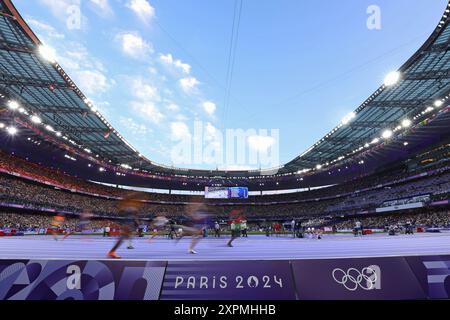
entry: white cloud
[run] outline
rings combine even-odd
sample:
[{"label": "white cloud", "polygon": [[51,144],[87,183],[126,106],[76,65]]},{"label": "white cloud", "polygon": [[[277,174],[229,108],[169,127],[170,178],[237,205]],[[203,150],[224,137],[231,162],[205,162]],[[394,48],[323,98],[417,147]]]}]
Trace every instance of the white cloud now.
[{"label": "white cloud", "polygon": [[136,101],[132,101],[130,104],[133,110],[141,115],[145,117],[145,119],[149,120],[155,123],[159,123],[164,117],[164,116],[154,104],[153,102]]},{"label": "white cloud", "polygon": [[89,95],[101,94],[109,89],[114,85],[114,81],[107,76],[107,72],[102,62],[93,55],[89,53],[85,46],[74,42],[64,43],[64,47],[68,47],[71,49],[66,51],[62,50],[62,54],[57,56],[57,60],[80,88],[85,93]]},{"label": "white cloud", "polygon": [[187,125],[183,122],[178,121],[176,122],[172,122],[170,125],[171,134],[171,138],[174,140],[181,140],[191,135],[190,131]]},{"label": "white cloud", "polygon": [[77,42],[64,43],[64,46],[71,49],[64,51],[60,58],[58,55],[58,61],[60,61],[63,67],[67,68],[66,63],[71,67],[78,69],[83,68],[89,70],[95,69],[102,72],[106,72],[105,68],[101,60],[100,60],[90,53],[86,47]]},{"label": "white cloud", "polygon": [[274,137],[253,135],[253,136],[248,137],[248,144],[251,149],[261,152],[265,152],[269,148],[276,142],[274,138],[272,138]]},{"label": "white cloud", "polygon": [[99,71],[93,70],[81,70],[76,73],[77,82],[82,91],[88,94],[88,95],[92,95],[102,93],[108,90],[110,86],[110,84],[107,78],[104,74]]},{"label": "white cloud", "polygon": [[213,115],[216,110],[216,104],[210,101],[206,101],[203,103],[203,107],[206,113],[210,115]]},{"label": "white cloud", "polygon": [[130,91],[134,99],[131,101],[130,105],[133,110],[146,119],[151,121],[155,123],[160,123],[164,119],[164,115],[160,111],[156,104],[160,102],[161,100],[158,89],[154,86],[143,79],[138,77],[131,79]]},{"label": "white cloud", "polygon": [[167,109],[174,112],[178,112],[180,109],[180,107],[174,103],[169,103],[171,104],[167,105]]},{"label": "white cloud", "polygon": [[44,22],[31,18],[27,19],[26,18],[27,23],[36,31],[45,33],[44,37],[47,37],[51,39],[64,39],[65,37],[63,33],[58,32],[55,28],[48,24]]},{"label": "white cloud", "polygon": [[117,35],[116,39],[120,40],[122,52],[127,55],[133,58],[138,59],[143,59],[148,58],[148,56],[154,52],[153,47],[150,43],[146,42],[138,33],[125,32]]},{"label": "white cloud", "polygon": [[91,3],[95,5],[95,7],[99,9],[101,11],[96,11],[102,16],[111,16],[113,15],[113,11],[110,5],[108,0],[90,0]]},{"label": "white cloud", "polygon": [[143,79],[139,78],[133,80],[132,85],[132,95],[140,100],[147,101],[159,101],[160,99],[159,92],[158,94],[158,89],[150,84],[146,83]]},{"label": "white cloud", "polygon": [[[61,17],[61,16],[65,16],[65,15],[70,7],[75,5],[79,7],[80,3],[79,0],[40,0],[40,4],[41,3],[46,6],[50,9],[53,15]],[[61,14],[64,13],[64,15]]]},{"label": "white cloud", "polygon": [[176,121],[180,121],[184,122],[188,120],[188,117],[186,115],[180,114],[176,114],[175,119]]},{"label": "white cloud", "polygon": [[131,118],[120,117],[120,122],[124,128],[134,135],[143,136],[147,135],[147,134],[152,132],[152,130],[143,124],[140,124]]},{"label": "white cloud", "polygon": [[179,83],[182,89],[185,93],[190,93],[194,91],[200,83],[196,78],[192,77],[186,77],[188,78],[183,78],[179,80]]},{"label": "white cloud", "polygon": [[126,6],[134,12],[142,21],[146,23],[150,22],[151,19],[155,17],[155,10],[147,0],[129,0],[126,5]]},{"label": "white cloud", "polygon": [[191,69],[191,67],[189,64],[185,63],[178,59],[174,59],[172,55],[170,54],[160,54],[159,58],[161,62],[168,66],[173,67],[181,71],[185,74],[189,74]]}]

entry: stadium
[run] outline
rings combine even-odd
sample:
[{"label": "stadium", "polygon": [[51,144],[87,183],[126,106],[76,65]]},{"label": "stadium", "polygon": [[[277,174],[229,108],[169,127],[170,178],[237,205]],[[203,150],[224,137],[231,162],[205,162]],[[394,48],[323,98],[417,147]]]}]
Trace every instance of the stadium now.
[{"label": "stadium", "polygon": [[46,48],[11,0],[0,0],[0,300],[207,300],[446,299],[450,297],[450,41],[450,2],[425,43],[397,70],[387,75],[385,81],[346,117],[302,154],[278,167],[257,170],[191,169],[158,164],[140,153],[108,121]]}]

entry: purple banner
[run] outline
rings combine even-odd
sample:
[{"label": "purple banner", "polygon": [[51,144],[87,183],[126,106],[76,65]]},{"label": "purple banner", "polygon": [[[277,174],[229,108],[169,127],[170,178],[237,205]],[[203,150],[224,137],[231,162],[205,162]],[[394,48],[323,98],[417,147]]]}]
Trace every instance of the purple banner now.
[{"label": "purple banner", "polygon": [[190,261],[180,262],[114,261],[6,260],[0,260],[0,300],[191,300],[362,300],[450,299],[450,256],[418,256],[416,257],[393,257],[282,261]]},{"label": "purple banner", "polygon": [[373,258],[351,259],[309,260],[293,261],[292,264],[299,300],[389,300],[424,299],[428,297],[404,258],[398,258]]},{"label": "purple banner", "polygon": [[166,262],[125,261],[79,261],[37,260],[0,260],[0,300],[158,300],[164,276]]},{"label": "purple banner", "polygon": [[296,300],[294,285],[289,261],[233,261],[207,262],[200,261],[198,262],[169,262],[164,282],[161,296],[161,300]]},{"label": "purple banner", "polygon": [[405,258],[408,262],[423,289],[427,294],[428,298],[433,299],[450,299],[450,256],[425,256],[423,257],[409,257]]}]

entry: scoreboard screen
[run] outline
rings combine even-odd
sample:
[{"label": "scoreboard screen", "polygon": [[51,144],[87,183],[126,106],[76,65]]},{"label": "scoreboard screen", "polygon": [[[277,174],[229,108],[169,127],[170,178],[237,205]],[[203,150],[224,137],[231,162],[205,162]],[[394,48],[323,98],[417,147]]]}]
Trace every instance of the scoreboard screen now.
[{"label": "scoreboard screen", "polygon": [[206,187],[205,190],[205,198],[214,199],[247,199],[248,197],[248,188],[246,187]]}]

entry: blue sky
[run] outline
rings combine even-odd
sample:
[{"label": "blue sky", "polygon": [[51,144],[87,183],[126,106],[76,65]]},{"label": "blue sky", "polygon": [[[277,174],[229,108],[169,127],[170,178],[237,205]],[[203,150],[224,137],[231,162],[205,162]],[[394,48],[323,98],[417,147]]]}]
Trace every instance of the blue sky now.
[{"label": "blue sky", "polygon": [[[200,162],[179,162],[171,152],[182,140],[193,135],[194,121],[201,121],[204,127],[204,143],[215,145],[219,133],[226,129],[255,129],[257,134],[247,141],[247,150],[274,147],[274,139],[263,136],[261,129],[279,129],[278,160],[281,165],[299,155],[339,123],[342,118],[357,107],[380,85],[388,72],[399,67],[420,47],[436,26],[447,4],[447,0],[353,0],[349,1],[243,0],[231,82],[227,85],[227,75],[235,0],[14,0],[15,5],[42,41],[56,51],[57,60],[102,113],[125,138],[148,158],[161,164],[199,168],[253,168],[269,166],[265,162],[237,161],[218,163],[217,158],[205,155]],[[381,30],[368,30],[366,23],[369,16],[366,10],[372,4],[381,9]],[[73,25],[73,8],[80,8],[81,25]],[[226,98],[227,87],[230,91],[229,104]]]}]

